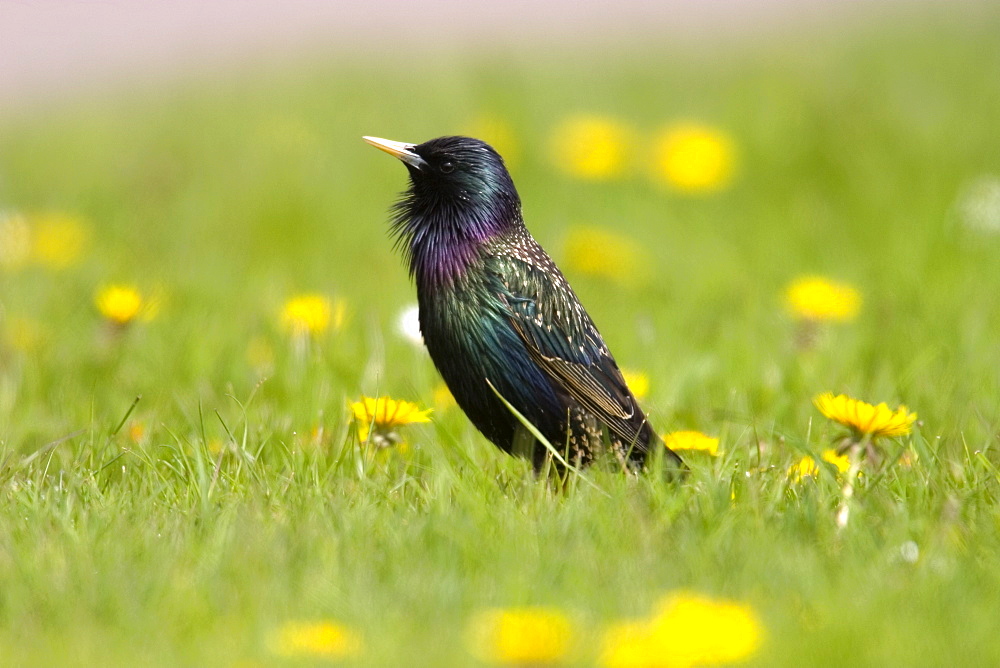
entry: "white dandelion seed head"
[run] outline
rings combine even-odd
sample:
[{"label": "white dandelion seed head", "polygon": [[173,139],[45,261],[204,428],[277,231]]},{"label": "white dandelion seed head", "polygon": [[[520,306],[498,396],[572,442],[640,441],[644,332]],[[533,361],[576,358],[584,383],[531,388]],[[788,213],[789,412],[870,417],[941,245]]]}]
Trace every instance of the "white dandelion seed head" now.
[{"label": "white dandelion seed head", "polygon": [[920,551],[919,547],[915,541],[910,540],[905,542],[900,545],[899,550],[900,556],[903,561],[907,563],[915,563],[919,558]]},{"label": "white dandelion seed head", "polygon": [[419,317],[419,308],[417,304],[413,304],[402,309],[397,318],[397,331],[406,339],[415,345],[423,346],[424,342],[420,328]]}]

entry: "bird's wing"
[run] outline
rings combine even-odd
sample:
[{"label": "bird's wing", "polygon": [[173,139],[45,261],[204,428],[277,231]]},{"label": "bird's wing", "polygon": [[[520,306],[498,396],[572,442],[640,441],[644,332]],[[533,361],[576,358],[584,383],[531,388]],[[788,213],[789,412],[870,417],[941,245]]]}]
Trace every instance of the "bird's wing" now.
[{"label": "bird's wing", "polygon": [[532,357],[563,391],[607,424],[610,430],[626,443],[635,443],[645,420],[618,367],[597,329],[562,275],[548,256],[536,245],[530,254],[511,255],[506,253],[488,256],[487,263],[493,288],[505,306],[507,317],[524,342]]}]

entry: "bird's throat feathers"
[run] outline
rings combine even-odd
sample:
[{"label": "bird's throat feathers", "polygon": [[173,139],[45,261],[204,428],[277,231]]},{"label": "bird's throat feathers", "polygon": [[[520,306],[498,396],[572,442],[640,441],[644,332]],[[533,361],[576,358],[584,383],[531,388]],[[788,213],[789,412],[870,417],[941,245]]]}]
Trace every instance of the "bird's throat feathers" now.
[{"label": "bird's throat feathers", "polygon": [[491,240],[523,227],[519,198],[511,183],[509,188],[503,188],[455,193],[436,193],[420,192],[414,184],[395,205],[392,232],[408,263],[410,273],[420,286],[432,287],[449,285],[462,276],[466,270],[480,259],[485,244]]}]

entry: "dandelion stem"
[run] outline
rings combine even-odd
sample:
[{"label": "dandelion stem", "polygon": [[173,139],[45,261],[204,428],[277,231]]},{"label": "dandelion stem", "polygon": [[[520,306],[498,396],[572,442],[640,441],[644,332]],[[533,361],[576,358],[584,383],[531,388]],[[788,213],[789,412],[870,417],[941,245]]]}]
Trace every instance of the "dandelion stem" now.
[{"label": "dandelion stem", "polygon": [[850,514],[850,505],[854,495],[855,482],[859,473],[861,460],[861,454],[863,451],[863,442],[853,441],[849,447],[848,454],[850,464],[842,490],[842,497],[840,506],[837,513],[836,520],[838,529],[844,529],[848,523]]}]

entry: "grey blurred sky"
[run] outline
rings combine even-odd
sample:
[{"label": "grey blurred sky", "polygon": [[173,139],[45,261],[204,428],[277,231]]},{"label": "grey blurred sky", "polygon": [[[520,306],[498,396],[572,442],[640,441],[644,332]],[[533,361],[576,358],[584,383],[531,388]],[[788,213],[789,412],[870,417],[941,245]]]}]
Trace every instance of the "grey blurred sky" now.
[{"label": "grey blurred sky", "polygon": [[519,39],[549,48],[592,40],[685,39],[709,47],[740,34],[766,31],[768,27],[832,22],[866,12],[918,5],[914,0],[623,0],[612,2],[589,0],[523,0],[483,2],[464,0],[101,0],[0,0],[0,109],[45,100],[126,78],[143,79],[251,59],[271,59],[327,52],[373,53],[384,50],[402,53],[415,49],[472,48],[485,44],[509,44]]}]

